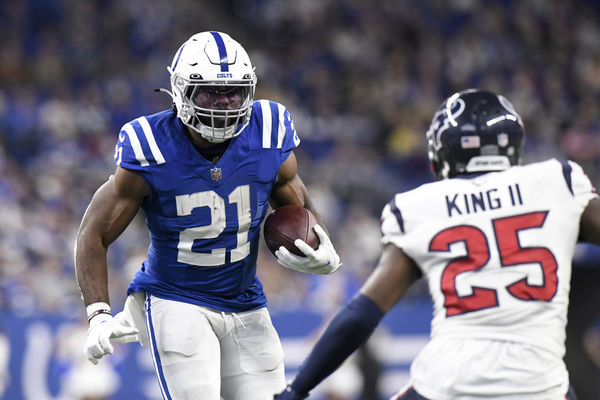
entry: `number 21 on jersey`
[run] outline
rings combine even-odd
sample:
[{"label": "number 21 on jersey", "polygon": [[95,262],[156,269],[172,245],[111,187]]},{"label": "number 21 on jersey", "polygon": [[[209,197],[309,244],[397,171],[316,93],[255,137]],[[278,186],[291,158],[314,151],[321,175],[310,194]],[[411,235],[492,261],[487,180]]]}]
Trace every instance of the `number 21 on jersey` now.
[{"label": "number 21 on jersey", "polygon": [[[178,262],[199,266],[218,266],[226,263],[226,248],[220,248],[212,249],[210,253],[193,252],[192,247],[195,240],[217,238],[226,228],[225,200],[213,190],[184,195],[176,196],[177,216],[183,216],[190,215],[195,208],[202,207],[208,207],[210,211],[210,224],[192,227],[185,229],[180,233],[178,246]],[[228,196],[228,203],[236,204],[238,228],[236,237],[237,245],[231,252],[231,262],[237,262],[248,256],[250,252],[250,244],[248,240],[248,233],[251,222],[250,185],[243,185],[235,188]]]}]

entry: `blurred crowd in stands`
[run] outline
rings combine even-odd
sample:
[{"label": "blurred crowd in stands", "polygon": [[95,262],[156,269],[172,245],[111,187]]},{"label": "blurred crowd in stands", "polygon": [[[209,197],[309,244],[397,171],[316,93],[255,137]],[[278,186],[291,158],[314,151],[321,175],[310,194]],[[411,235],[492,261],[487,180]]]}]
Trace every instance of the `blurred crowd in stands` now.
[{"label": "blurred crowd in stands", "polygon": [[[179,45],[196,31],[224,30],[246,46],[259,76],[256,98],[268,98],[285,104],[291,112],[302,143],[297,152],[301,174],[328,226],[345,266],[336,274],[323,280],[282,269],[270,254],[261,253],[259,269],[272,308],[314,307],[322,311],[324,303],[334,309],[356,289],[374,265],[379,249],[379,212],[395,192],[407,190],[431,179],[425,154],[424,133],[439,102],[453,92],[471,87],[487,88],[505,94],[521,113],[527,128],[525,163],[553,156],[572,159],[582,164],[596,184],[600,183],[600,6],[595,1],[532,0],[528,1],[424,0],[223,0],[216,2],[153,0],[32,0],[0,2],[0,310],[22,316],[46,313],[83,316],[84,311],[74,277],[72,248],[79,222],[96,188],[114,171],[113,152],[120,127],[129,120],[171,107],[170,98],[153,90],[169,86],[167,67]],[[123,303],[126,285],[144,257],[148,238],[142,214],[110,249],[112,307],[118,310]]]},{"label": "blurred crowd in stands", "polygon": [[[267,251],[259,256],[259,272],[273,311],[307,308],[329,315],[355,291],[372,269],[379,251],[379,214],[392,195],[431,180],[425,152],[424,134],[441,99],[458,90],[476,86],[505,94],[520,112],[527,127],[525,163],[551,157],[570,158],[582,164],[596,185],[600,184],[600,4],[593,0],[454,0],[223,0],[217,1],[171,0],[25,0],[0,2],[0,312],[24,317],[43,315],[85,316],[74,275],[73,245],[80,220],[93,193],[114,171],[113,153],[120,127],[129,120],[171,107],[170,98],[153,90],[169,86],[167,67],[179,45],[193,33],[206,30],[227,31],[249,51],[259,77],[256,98],[267,98],[285,104],[291,113],[302,142],[297,152],[301,175],[326,223],[345,266],[331,277],[314,277],[283,269]],[[144,258],[149,240],[142,213],[109,250],[111,297],[115,311],[123,305],[126,286]],[[600,365],[600,324],[586,332],[586,347]],[[426,296],[426,289],[418,284],[410,296]],[[586,264],[598,264],[600,258],[588,259]]]}]

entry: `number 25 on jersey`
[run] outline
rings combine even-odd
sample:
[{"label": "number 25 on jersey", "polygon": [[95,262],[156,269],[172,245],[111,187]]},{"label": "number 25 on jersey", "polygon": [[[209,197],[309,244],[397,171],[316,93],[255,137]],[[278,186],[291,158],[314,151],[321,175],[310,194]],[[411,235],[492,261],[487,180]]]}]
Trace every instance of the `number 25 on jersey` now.
[{"label": "number 25 on jersey", "polygon": [[[445,300],[444,305],[447,311],[447,317],[498,306],[497,290],[488,288],[473,287],[471,296],[459,296],[456,287],[456,277],[465,272],[481,270],[490,260],[490,241],[480,229],[471,225],[460,225],[448,228],[436,234],[430,243],[429,252],[449,252],[452,244],[464,241],[467,255],[455,259],[446,265],[443,271],[441,281],[441,287]],[[550,301],[556,293],[558,284],[556,259],[551,251],[544,247],[522,247],[519,241],[518,234],[522,230],[542,228],[547,215],[547,210],[492,220],[497,250],[500,256],[501,266],[508,268],[524,264],[538,264],[542,270],[543,276],[543,284],[539,286],[529,284],[526,277],[507,286],[507,290],[511,295],[520,300],[527,301],[535,300]]]}]

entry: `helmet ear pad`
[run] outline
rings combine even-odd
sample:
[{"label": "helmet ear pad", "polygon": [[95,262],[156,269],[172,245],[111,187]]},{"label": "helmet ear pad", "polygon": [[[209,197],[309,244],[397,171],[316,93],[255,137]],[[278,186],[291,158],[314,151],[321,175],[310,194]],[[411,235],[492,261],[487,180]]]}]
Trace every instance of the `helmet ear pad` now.
[{"label": "helmet ear pad", "polygon": [[438,153],[433,149],[433,145],[429,139],[428,142],[428,154],[430,170],[437,179],[442,179],[441,172],[441,168],[442,170],[438,157]]},{"label": "helmet ear pad", "polygon": [[436,177],[439,176],[440,168],[439,169],[439,164],[435,161],[430,161],[429,165],[431,171]]}]

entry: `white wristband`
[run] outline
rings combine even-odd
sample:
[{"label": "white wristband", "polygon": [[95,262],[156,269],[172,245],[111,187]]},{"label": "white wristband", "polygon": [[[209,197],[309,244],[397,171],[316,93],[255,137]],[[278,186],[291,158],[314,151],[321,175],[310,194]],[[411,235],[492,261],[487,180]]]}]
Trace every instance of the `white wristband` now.
[{"label": "white wristband", "polygon": [[86,309],[88,319],[88,323],[94,316],[101,314],[110,314],[111,316],[111,307],[107,303],[101,302],[97,302],[87,306]]}]

